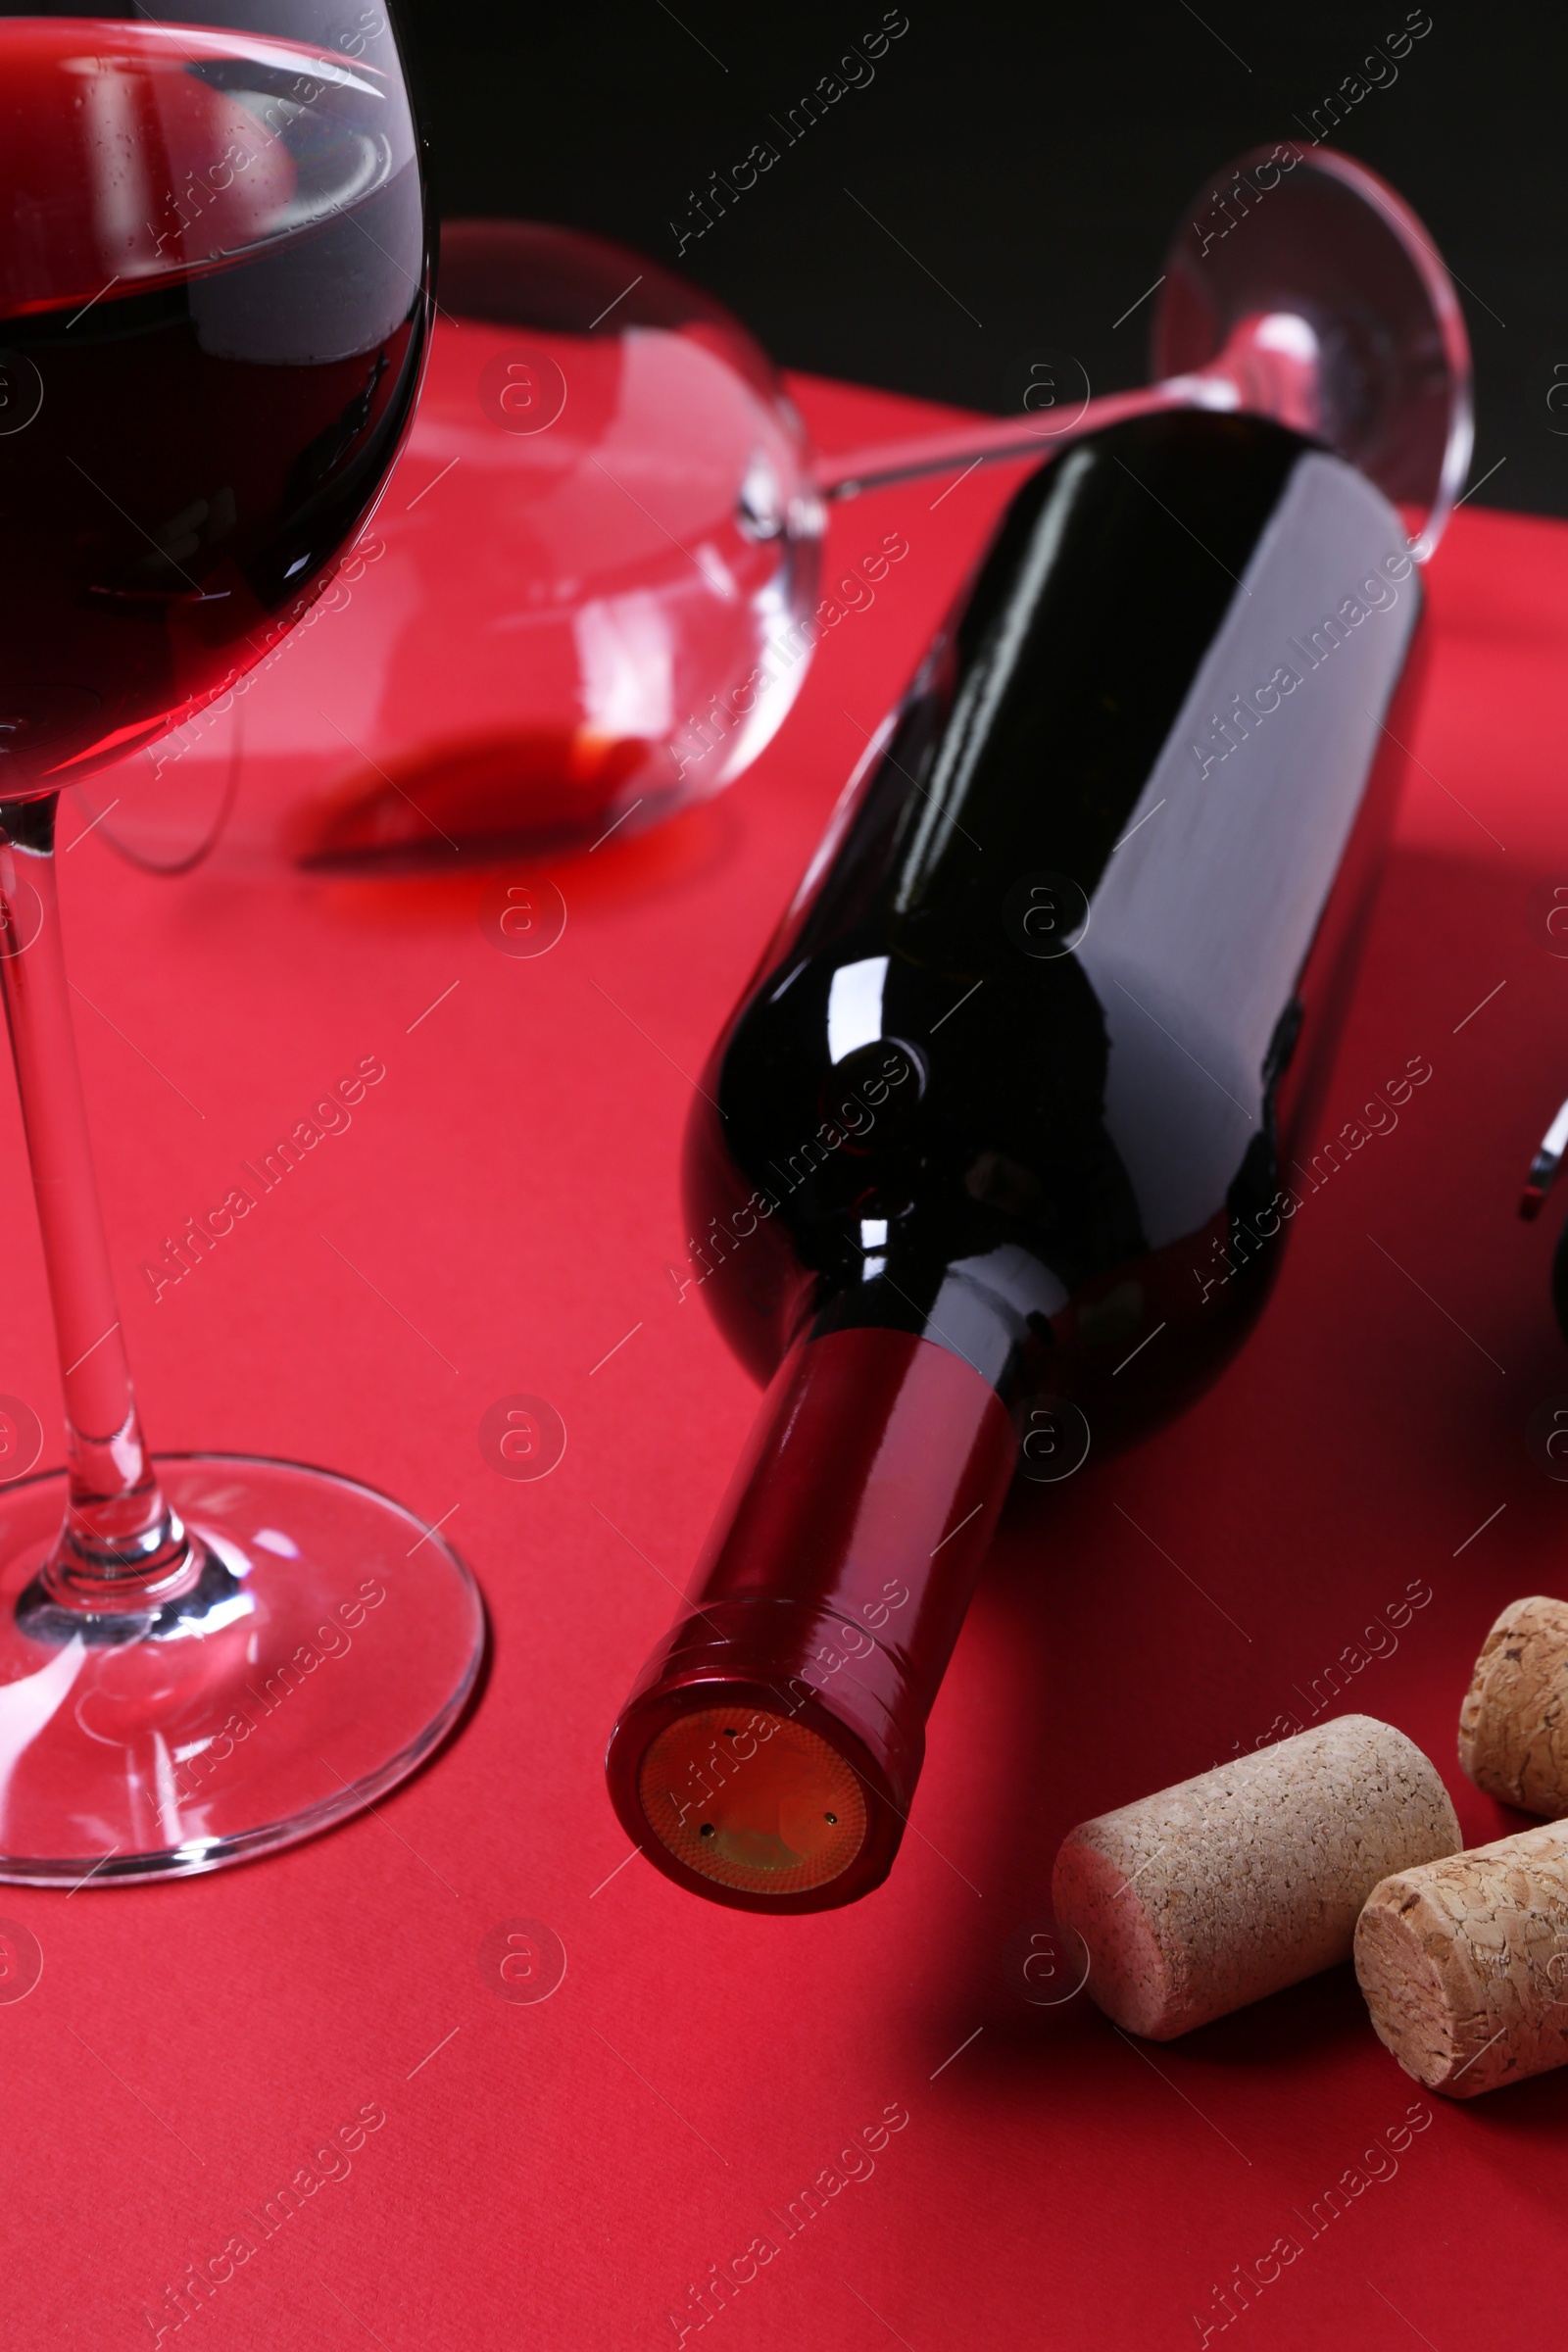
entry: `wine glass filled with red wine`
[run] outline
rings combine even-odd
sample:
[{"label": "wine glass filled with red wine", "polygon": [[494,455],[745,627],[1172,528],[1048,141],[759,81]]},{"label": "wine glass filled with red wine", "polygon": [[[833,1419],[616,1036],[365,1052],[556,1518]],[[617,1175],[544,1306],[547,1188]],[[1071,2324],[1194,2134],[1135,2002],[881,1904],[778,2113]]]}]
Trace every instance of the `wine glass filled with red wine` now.
[{"label": "wine glass filled with red wine", "polygon": [[[0,576],[0,966],[58,1338],[68,1467],[0,1488],[0,1878],[45,1884],[191,1873],[279,1847],[354,1811],[405,1775],[451,1725],[473,1682],[483,1635],[478,1593],[461,1561],[403,1508],[343,1477],[248,1456],[151,1456],[137,1416],[102,1229],[72,1031],[53,856],[58,794],[218,698],[306,612],[375,500],[414,409],[427,337],[429,240],[417,143],[395,32],[380,7],[352,0],[223,0],[150,11],[137,1],[121,16],[0,15],[0,497],[8,556]],[[234,1192],[218,1216],[238,1219],[254,1204]]]}]

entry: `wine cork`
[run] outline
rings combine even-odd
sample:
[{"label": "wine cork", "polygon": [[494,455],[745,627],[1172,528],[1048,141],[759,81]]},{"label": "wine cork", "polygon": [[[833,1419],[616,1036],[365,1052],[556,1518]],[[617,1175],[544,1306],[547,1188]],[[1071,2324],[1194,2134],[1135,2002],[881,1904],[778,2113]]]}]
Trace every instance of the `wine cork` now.
[{"label": "wine cork", "polygon": [[1427,2087],[1463,2099],[1568,2062],[1568,1823],[1553,1823],[1390,1877],[1372,1892],[1355,1931],[1355,1966],[1376,2033],[1404,2070]]},{"label": "wine cork", "polygon": [[1483,1645],[1459,1718],[1459,1759],[1465,1772],[1483,1790],[1527,1811],[1553,1819],[1568,1813],[1568,1603],[1540,1595],[1513,1602],[1495,1621]]},{"label": "wine cork", "polygon": [[1063,1843],[1054,1872],[1053,1900],[1057,1924],[1082,1936],[1091,1956],[1087,1989],[1118,2025],[1149,2038],[1167,2040],[1349,1957],[1356,1917],[1371,1889],[1391,1873],[1456,1851],[1461,1842],[1456,1817],[1437,1769],[1403,1734],[1365,1715],[1348,1714],[1079,1826]]}]

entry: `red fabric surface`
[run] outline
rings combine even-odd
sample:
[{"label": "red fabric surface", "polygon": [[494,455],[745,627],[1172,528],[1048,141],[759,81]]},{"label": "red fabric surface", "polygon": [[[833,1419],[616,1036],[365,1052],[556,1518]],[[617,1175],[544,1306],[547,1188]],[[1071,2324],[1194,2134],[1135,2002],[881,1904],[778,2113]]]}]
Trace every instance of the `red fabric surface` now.
[{"label": "red fabric surface", "polygon": [[[1234,2324],[1253,2349],[1484,2341],[1496,2309],[1553,2287],[1567,2074],[1463,2107],[1421,2096],[1375,2040],[1348,1968],[1152,2053],[1120,2038],[1086,2000],[1031,2009],[1003,1981],[1007,1938],[1043,1913],[1055,1843],[1074,1821],[1209,1765],[1309,1710],[1314,1678],[1414,1583],[1432,1595],[1337,1701],[1396,1722],[1438,1759],[1472,1841],[1518,1825],[1458,1774],[1453,1734],[1471,1661],[1494,1612],[1520,1592],[1560,1590],[1567,1496],[1529,1457],[1525,1422],[1568,1378],[1545,1289],[1557,1213],[1527,1229],[1513,1215],[1528,1154],[1568,1084],[1567,963],[1548,952],[1544,911],[1568,863],[1559,801],[1568,535],[1559,525],[1462,510],[1430,575],[1437,652],[1410,793],[1329,1101],[1336,1127],[1416,1054],[1434,1077],[1297,1215],[1284,1275],[1257,1338],[1200,1407],[1136,1455],[1091,1464],[1004,1529],[936,1708],[913,1828],[888,1886],[851,1910],[774,1922],[692,1900],[627,1853],[601,1785],[603,1740],[699,1546],[757,1402],[691,1292],[678,1301],[677,1148],[693,1074],[816,841],[836,793],[1007,492],[1007,474],[883,491],[833,515],[834,567],[903,529],[912,554],[822,645],[797,712],[750,778],[661,832],[552,868],[570,914],[561,945],[532,962],[497,954],[479,927],[484,872],[446,881],[140,877],[89,838],[62,859],[82,1054],[124,1317],[155,1444],[277,1452],[352,1472],[438,1519],[480,1575],[495,1635],[489,1685],[455,1744],[373,1815],[277,1859],[156,1888],[0,1893],[44,1951],[37,1988],[0,2011],[6,2340],[111,2348],[146,2342],[166,2285],[248,2230],[260,2243],[182,2329],[216,2347],[659,2346],[689,2289],[762,2238],[777,2248],[688,2346],[1092,2346],[1194,2343],[1213,2286],[1292,2232],[1302,2248]],[[387,1080],[198,1271],[155,1303],[138,1265],[366,1054],[385,1058]],[[35,1403],[58,1460],[58,1396],[18,1117],[0,1089],[0,1205],[9,1242],[1,1389]],[[532,1485],[495,1476],[476,1444],[484,1408],[515,1390],[548,1397],[569,1433],[561,1467]],[[565,1946],[565,1981],[542,2003],[499,1999],[478,1967],[489,1931],[517,1917],[546,1922]],[[810,382],[798,389],[824,446],[930,421],[914,405]],[[369,2104],[386,2120],[270,2236],[246,2221]],[[1348,2209],[1309,2236],[1312,2202],[1357,2166]],[[1399,2153],[1362,2163],[1413,2106],[1431,2119]],[[890,2111],[907,2122],[845,2168],[841,2152]],[[835,2166],[792,2236],[776,2216]]]}]

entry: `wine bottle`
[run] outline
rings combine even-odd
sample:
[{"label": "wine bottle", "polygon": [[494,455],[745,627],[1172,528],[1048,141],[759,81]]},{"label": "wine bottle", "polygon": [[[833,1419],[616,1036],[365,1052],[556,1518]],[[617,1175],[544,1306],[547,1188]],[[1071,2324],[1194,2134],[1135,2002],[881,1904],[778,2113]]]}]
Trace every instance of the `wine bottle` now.
[{"label": "wine bottle", "polygon": [[1047,1480],[1174,1415],[1217,1376],[1255,1320],[1305,1187],[1293,1164],[1326,1071],[1402,767],[1420,592],[1400,515],[1356,470],[1298,433],[1249,416],[1185,412],[1116,423],[1058,454],[1016,493],[967,592],[862,761],[694,1098],[685,1166],[693,1281],[767,1395],[676,1624],[647,1666],[610,1740],[609,1788],[628,1835],[678,1885],[738,1907],[795,1912],[848,1903],[883,1880],[897,1851],[923,1755],[925,1721],[1014,1474]]}]

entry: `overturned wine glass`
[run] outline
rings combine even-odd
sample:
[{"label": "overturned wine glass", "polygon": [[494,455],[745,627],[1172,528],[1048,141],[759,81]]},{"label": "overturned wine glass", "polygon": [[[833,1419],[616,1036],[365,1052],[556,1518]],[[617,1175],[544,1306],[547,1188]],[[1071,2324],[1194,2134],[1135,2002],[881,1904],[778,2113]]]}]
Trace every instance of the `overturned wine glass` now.
[{"label": "overturned wine glass", "polygon": [[138,863],[177,871],[214,848],[238,867],[416,863],[624,836],[730,784],[771,741],[801,690],[821,629],[821,548],[829,504],[912,477],[1034,458],[1117,418],[1182,407],[1260,413],[1318,438],[1362,470],[1405,515],[1417,559],[1431,556],[1463,481],[1471,451],[1470,356],[1456,294],[1428,235],[1402,199],[1361,164],[1323,148],[1287,143],[1247,153],[1199,189],[1167,253],[1152,318],[1151,385],[1097,399],[1062,367],[1025,391],[1025,413],[830,457],[815,453],[770,361],[745,329],[705,293],[645,258],[575,230],[498,220],[449,222],[443,233],[439,312],[421,405],[391,495],[306,630],[172,736],[80,792],[92,819]]}]

